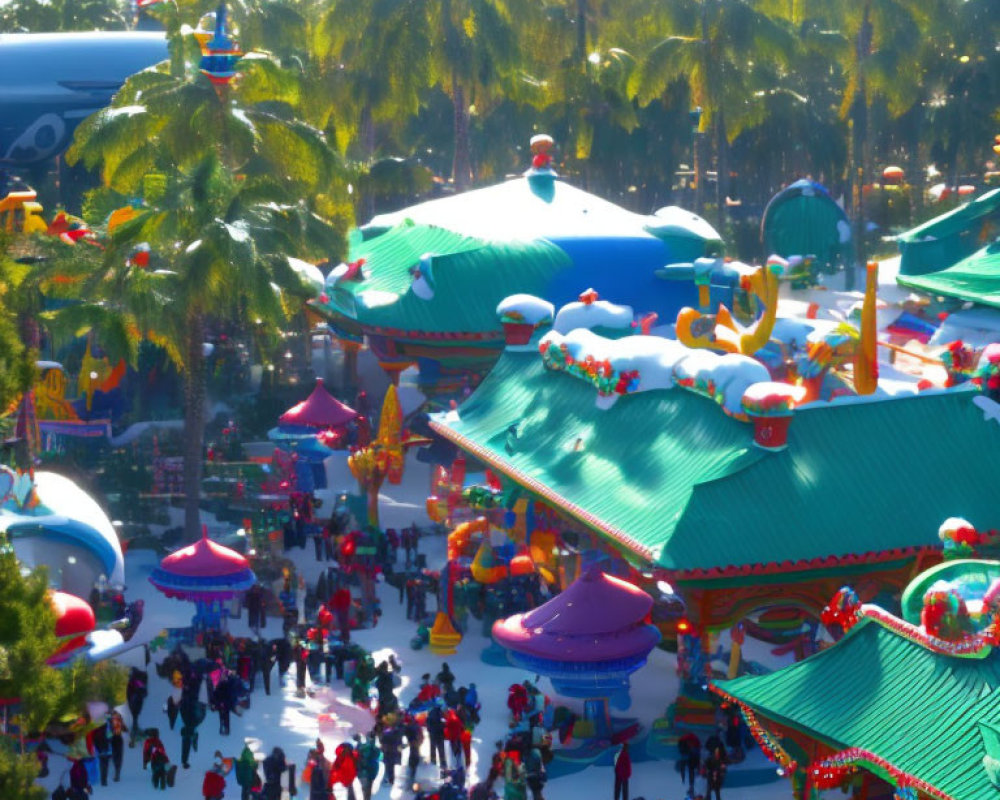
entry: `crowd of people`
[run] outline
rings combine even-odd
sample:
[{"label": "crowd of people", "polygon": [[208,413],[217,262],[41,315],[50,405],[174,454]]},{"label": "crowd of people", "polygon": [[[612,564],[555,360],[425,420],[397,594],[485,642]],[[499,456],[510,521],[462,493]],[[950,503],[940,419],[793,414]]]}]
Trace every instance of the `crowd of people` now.
[{"label": "crowd of people", "polygon": [[[289,565],[278,582],[280,589],[258,583],[243,598],[252,637],[234,637],[222,632],[205,632],[199,641],[205,653],[194,659],[178,644],[155,667],[155,675],[168,682],[164,722],[146,728],[149,672],[133,667],[126,691],[128,721],[116,710],[89,724],[83,746],[52,800],[86,800],[98,781],[103,787],[122,778],[126,734],[129,747],[141,747],[141,763],[154,789],[165,791],[174,785],[178,768],[188,770],[199,745],[199,729],[211,712],[217,715],[220,736],[231,734],[231,716],[248,710],[259,685],[269,696],[276,679],[279,688],[292,671],[296,693],[302,697],[320,685],[348,688],[352,702],[372,712],[371,728],[335,745],[331,755],[321,738],[302,757],[300,775],[280,746],[261,759],[247,743],[232,757],[217,749],[201,780],[203,800],[273,800],[299,792],[310,800],[332,800],[338,785],[350,800],[369,800],[380,779],[383,787],[400,783],[418,799],[434,795],[440,800],[544,800],[548,765],[553,757],[551,732],[544,724],[545,699],[533,681],[513,684],[508,691],[509,733],[495,744],[481,781],[467,785],[473,758],[472,741],[481,711],[476,683],[460,683],[446,662],[436,674],[425,674],[406,703],[399,697],[402,668],[394,654],[379,661],[351,638],[352,628],[377,625],[381,610],[373,585],[379,572],[397,589],[407,618],[427,627],[433,615],[427,601],[440,593],[440,576],[427,570],[418,550],[420,532],[416,527],[376,533],[349,529],[349,517],[336,509],[324,526],[315,523],[311,498],[295,496],[284,531],[285,547],[305,547],[308,536],[313,537],[316,561],[325,564],[311,587]],[[739,753],[744,736],[737,716],[703,743],[690,731],[680,738],[678,769],[690,797],[720,797],[727,766]],[[544,594],[535,574],[485,587],[462,575],[453,585],[457,617],[470,612],[488,628],[496,617],[537,604]],[[627,742],[614,755],[613,800],[628,800],[632,764]],[[280,619],[280,636],[264,638],[269,615]],[[180,741],[169,742],[176,730]]]}]

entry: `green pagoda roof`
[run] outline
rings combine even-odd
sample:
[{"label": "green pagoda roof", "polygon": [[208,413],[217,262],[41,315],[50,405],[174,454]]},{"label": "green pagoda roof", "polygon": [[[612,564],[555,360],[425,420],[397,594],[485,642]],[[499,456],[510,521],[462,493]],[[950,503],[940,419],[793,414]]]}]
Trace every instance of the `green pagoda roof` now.
[{"label": "green pagoda roof", "polygon": [[[547,241],[517,242],[490,242],[437,227],[405,221],[372,239],[353,238],[349,261],[364,259],[362,280],[341,280],[329,292],[328,309],[366,326],[390,329],[395,332],[495,332],[498,337],[500,328],[495,311],[498,303],[509,294],[511,285],[527,287],[525,291],[541,292],[555,273],[565,268],[571,261],[564,251]],[[423,300],[413,292],[414,273],[425,253],[433,253],[430,274],[433,297]]]},{"label": "green pagoda roof", "polygon": [[939,522],[957,513],[986,525],[996,516],[997,482],[993,466],[1000,444],[1000,425],[984,419],[973,392],[958,390],[877,401],[812,405],[795,410],[786,450],[772,452],[753,446],[752,425],[726,415],[713,400],[679,387],[623,395],[609,408],[597,408],[595,387],[571,375],[546,369],[537,352],[506,351],[487,378],[458,410],[436,417],[431,424],[439,433],[593,529],[612,538],[644,560],[693,580],[758,572],[812,568],[870,560],[873,552],[901,558],[916,549],[940,545],[935,532]]},{"label": "green pagoda roof", "polygon": [[898,236],[897,240],[901,253],[900,276],[920,276],[941,271],[972,255],[996,237],[1000,223],[1000,189],[994,189],[942,215],[928,221]]},{"label": "green pagoda roof", "polygon": [[897,279],[900,284],[905,286],[932,294],[950,297],[995,307],[1000,307],[1000,241],[996,241],[942,271],[909,276],[900,274]]},{"label": "green pagoda roof", "polygon": [[839,751],[857,748],[878,758],[863,758],[878,772],[903,774],[934,788],[933,796],[970,800],[995,800],[1000,787],[996,781],[1000,716],[1000,653],[995,648],[984,658],[968,658],[935,652],[885,619],[863,618],[835,645],[800,662],[765,676],[747,676],[717,683],[714,688],[744,705],[756,714],[802,732]]}]

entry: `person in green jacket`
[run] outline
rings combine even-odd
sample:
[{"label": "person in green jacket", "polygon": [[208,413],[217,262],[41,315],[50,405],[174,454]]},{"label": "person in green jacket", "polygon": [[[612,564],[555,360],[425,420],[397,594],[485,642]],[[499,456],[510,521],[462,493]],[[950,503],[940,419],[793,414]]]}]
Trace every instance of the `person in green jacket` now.
[{"label": "person in green jacket", "polygon": [[239,757],[235,766],[235,773],[237,782],[241,788],[241,800],[250,800],[251,791],[255,784],[257,777],[257,765],[255,757],[249,746],[245,744],[244,748]]},{"label": "person in green jacket", "polygon": [[372,786],[379,772],[380,751],[373,735],[369,735],[362,743],[359,736],[355,737],[357,744],[358,766],[358,778],[361,784],[363,800],[371,800],[372,792]]}]

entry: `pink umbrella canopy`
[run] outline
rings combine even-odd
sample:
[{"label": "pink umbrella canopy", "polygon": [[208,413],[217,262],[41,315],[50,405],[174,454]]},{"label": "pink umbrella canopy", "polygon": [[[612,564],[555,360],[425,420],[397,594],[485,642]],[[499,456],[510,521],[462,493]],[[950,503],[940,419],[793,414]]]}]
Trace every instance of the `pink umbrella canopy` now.
[{"label": "pink umbrella canopy", "polygon": [[500,645],[516,653],[556,662],[603,662],[647,655],[660,639],[657,628],[645,623],[652,606],[652,598],[633,584],[606,574],[594,566],[559,595],[534,610],[499,621],[494,625],[493,636]]},{"label": "pink umbrella canopy", "polygon": [[331,428],[342,427],[359,416],[357,412],[339,401],[326,390],[321,379],[317,379],[316,386],[308,398],[289,409],[278,419],[281,426],[296,426],[320,428]]},{"label": "pink umbrella canopy", "polygon": [[150,581],[167,596],[190,600],[218,600],[227,599],[250,588],[257,581],[244,555],[208,539],[207,529],[203,529],[203,537],[197,542],[180,549],[165,557],[150,576]]}]

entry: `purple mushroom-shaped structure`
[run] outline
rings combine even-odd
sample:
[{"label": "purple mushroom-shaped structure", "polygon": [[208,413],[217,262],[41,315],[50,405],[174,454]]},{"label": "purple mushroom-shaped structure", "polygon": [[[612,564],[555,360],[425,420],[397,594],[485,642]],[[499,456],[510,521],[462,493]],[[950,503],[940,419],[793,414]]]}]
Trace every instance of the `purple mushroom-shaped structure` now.
[{"label": "purple mushroom-shaped structure", "polygon": [[243,555],[208,538],[207,528],[203,528],[203,536],[198,542],[180,549],[165,557],[148,578],[152,584],[168,597],[195,602],[196,611],[192,626],[199,630],[224,628],[226,616],[221,606],[224,602],[241,595],[256,583],[256,578],[247,560]]},{"label": "purple mushroom-shaped structure", "polygon": [[658,630],[647,622],[653,601],[649,595],[631,583],[606,574],[594,565],[556,597],[534,610],[498,621],[493,628],[493,638],[508,651],[508,658],[514,665],[550,678],[556,692],[565,696],[595,700],[607,697],[616,708],[627,708],[629,704],[629,676],[643,665],[660,638]]}]

